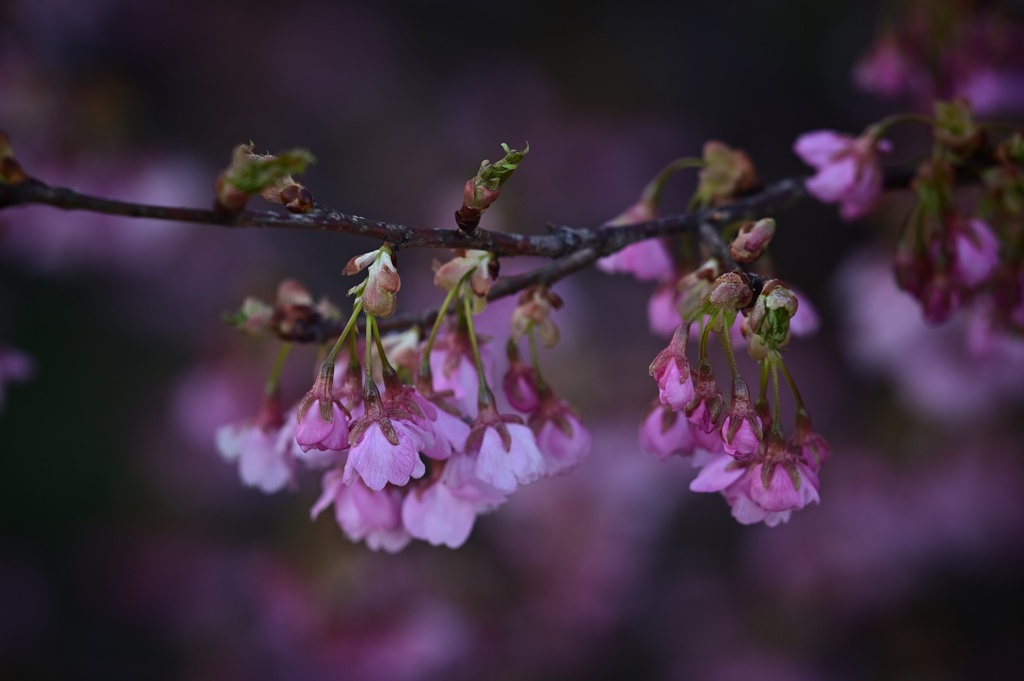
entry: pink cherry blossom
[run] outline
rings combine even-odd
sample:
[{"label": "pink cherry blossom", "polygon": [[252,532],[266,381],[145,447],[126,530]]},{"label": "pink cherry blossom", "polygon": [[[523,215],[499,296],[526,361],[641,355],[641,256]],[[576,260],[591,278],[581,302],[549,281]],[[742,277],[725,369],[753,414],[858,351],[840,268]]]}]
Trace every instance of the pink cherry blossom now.
[{"label": "pink cherry blossom", "polygon": [[693,453],[697,444],[694,437],[695,430],[688,419],[659,402],[655,402],[642,420],[640,428],[640,443],[643,451],[663,460],[673,455],[685,456]]},{"label": "pink cherry blossom", "polygon": [[649,372],[655,379],[659,388],[659,397],[662,403],[668,405],[675,411],[679,411],[691,403],[694,398],[695,392],[690,366],[685,354],[688,331],[686,325],[681,325],[676,331],[668,347],[661,352],[650,365]]},{"label": "pink cherry blossom", "polygon": [[402,517],[405,527],[413,537],[424,540],[435,546],[444,545],[454,548],[461,546],[468,538],[478,514],[488,512],[505,501],[504,495],[494,487],[475,478],[472,461],[464,454],[458,453],[445,463],[445,467],[440,477],[427,486],[415,485],[407,494],[402,506]]},{"label": "pink cherry blossom", "polygon": [[[378,492],[388,483],[400,486],[406,485],[411,478],[419,478],[425,473],[425,467],[417,452],[433,446],[433,436],[409,420],[398,418],[389,418],[386,412],[376,417],[365,415],[358,420],[367,419],[359,425],[353,424],[350,440],[351,447],[344,471],[346,484],[351,484],[358,474],[370,489]],[[363,431],[358,433],[357,427]]]},{"label": "pink cherry blossom", "polygon": [[401,518],[402,490],[392,487],[380,490],[372,490],[356,478],[350,485],[344,483],[345,473],[336,469],[323,474],[323,492],[311,510],[311,517],[315,519],[327,506],[334,504],[336,520],[349,539],[356,542],[365,540],[368,547],[374,551],[382,549],[390,553],[398,552],[410,542],[411,536],[403,527]]},{"label": "pink cherry blossom", "polygon": [[978,286],[990,276],[998,264],[1000,243],[998,239],[986,223],[976,218],[956,223],[962,228],[957,230],[954,239],[956,257],[954,261],[953,270],[957,277],[970,287]]},{"label": "pink cherry blossom", "polygon": [[640,281],[665,281],[671,278],[674,272],[674,263],[663,240],[659,238],[653,238],[631,244],[617,252],[598,260],[598,267],[603,271],[610,274],[621,273],[630,274]]},{"label": "pink cherry blossom", "polygon": [[536,435],[536,443],[544,458],[544,466],[547,475],[557,475],[567,472],[573,468],[589,453],[591,446],[591,437],[589,431],[583,426],[575,412],[565,401],[558,400],[548,390],[538,410],[530,419],[529,426]]},{"label": "pink cherry blossom", "polygon": [[[756,453],[760,445],[761,440],[756,429],[749,420],[744,420],[730,441],[728,434],[732,416],[726,416],[720,430],[725,451],[732,456],[739,459],[745,459]],[[760,425],[762,421],[755,414],[752,418]]]},{"label": "pink cherry blossom", "polygon": [[252,421],[221,426],[216,433],[217,449],[225,461],[238,463],[240,477],[244,485],[257,488],[266,493],[272,493],[281,490],[293,480],[294,463],[290,447],[294,439],[294,422],[289,418],[282,427],[265,429]]},{"label": "pink cherry blossom", "polygon": [[683,323],[678,310],[679,294],[674,284],[664,284],[654,291],[648,302],[647,315],[650,329],[653,334],[661,336],[671,336],[675,330]]},{"label": "pink cherry blossom", "polygon": [[[801,509],[811,503],[818,504],[820,499],[818,492],[819,484],[817,476],[806,464],[799,462],[791,463],[792,473],[783,462],[773,466],[771,461],[756,464],[749,470],[750,499],[767,512],[781,512]],[[764,469],[769,469],[767,487],[764,483]]]},{"label": "pink cherry blossom", "polygon": [[348,417],[338,401],[332,401],[329,406],[332,411],[332,421],[324,421],[320,400],[316,399],[308,407],[297,424],[296,433],[296,443],[307,453],[310,449],[341,451],[348,448],[349,429],[348,424]]},{"label": "pink cherry blossom", "polygon": [[535,481],[545,473],[544,457],[539,450],[533,433],[527,426],[515,423],[504,423],[509,438],[507,447],[495,426],[487,426],[483,432],[476,459],[475,475],[481,480],[506,493],[514,491],[517,484],[524,485]]},{"label": "pink cherry blossom", "polygon": [[518,352],[510,359],[510,365],[503,380],[503,386],[506,397],[513,408],[521,412],[528,413],[534,411],[541,402],[537,391],[536,380],[536,375],[533,369],[519,359]]},{"label": "pink cherry blossom", "polygon": [[422,395],[410,389],[413,400],[425,416],[421,419],[414,415],[414,420],[424,431],[433,434],[434,445],[422,451],[425,455],[433,459],[440,460],[449,458],[453,453],[465,451],[466,441],[470,431],[470,426],[457,416],[451,413],[442,406],[432,402]]},{"label": "pink cherry blossom", "polygon": [[[438,393],[453,391],[449,401],[460,412],[472,420],[477,417],[479,381],[469,339],[457,332],[439,337],[430,355],[430,363],[434,390]],[[494,361],[488,344],[480,344],[481,357],[489,383],[493,385],[492,378]]]},{"label": "pink cherry blossom", "polygon": [[878,154],[890,152],[891,146],[886,140],[876,140],[870,133],[855,138],[832,131],[822,130],[801,135],[794,144],[793,150],[802,160],[816,169],[818,173],[806,182],[807,190],[824,203],[840,203],[840,215],[846,220],[851,221],[860,218],[872,208],[881,193],[882,187],[882,172]]}]

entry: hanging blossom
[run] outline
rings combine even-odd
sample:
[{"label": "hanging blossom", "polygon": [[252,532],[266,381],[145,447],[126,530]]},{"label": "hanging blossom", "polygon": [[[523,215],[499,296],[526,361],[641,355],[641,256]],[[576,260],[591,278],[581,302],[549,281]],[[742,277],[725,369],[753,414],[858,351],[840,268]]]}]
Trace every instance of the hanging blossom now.
[{"label": "hanging blossom", "polygon": [[883,177],[879,155],[889,153],[892,148],[888,141],[879,139],[876,132],[870,129],[857,138],[827,130],[811,132],[800,136],[794,144],[793,151],[806,163],[816,169],[816,174],[806,182],[807,190],[823,203],[839,203],[841,218],[850,221],[858,219],[871,210],[882,191]]},{"label": "hanging blossom", "polygon": [[237,463],[240,477],[244,485],[257,488],[266,493],[274,493],[293,483],[295,471],[296,445],[295,441],[296,419],[282,413],[279,395],[267,395],[257,418],[221,426],[216,432],[215,440],[217,448],[224,460],[230,463]]}]

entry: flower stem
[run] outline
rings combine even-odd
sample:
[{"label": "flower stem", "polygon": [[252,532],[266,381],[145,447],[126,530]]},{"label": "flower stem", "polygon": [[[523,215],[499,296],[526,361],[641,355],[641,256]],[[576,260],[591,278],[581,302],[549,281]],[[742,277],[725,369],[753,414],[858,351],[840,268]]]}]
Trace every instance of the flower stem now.
[{"label": "flower stem", "polygon": [[377,325],[376,318],[372,317],[370,319],[373,325],[375,341],[382,366],[382,371],[385,376],[389,374],[394,374],[395,370],[390,364],[386,356],[378,326]]},{"label": "flower stem", "polygon": [[460,286],[454,286],[447,294],[443,304],[440,308],[424,349],[421,361],[421,367],[420,371],[424,373],[429,370],[429,360],[431,352],[441,325],[447,314],[449,306],[457,291]]},{"label": "flower stem", "polygon": [[357,319],[359,314],[362,309],[361,301],[355,304],[352,314],[347,324],[335,344],[332,350],[328,356],[328,360],[333,363],[346,337],[355,325]]},{"label": "flower stem", "polygon": [[779,358],[773,356],[770,360],[773,386],[774,416],[772,426],[772,434],[775,436],[783,437],[784,433],[782,424],[780,396],[778,373],[777,367]]},{"label": "flower stem", "polygon": [[680,169],[703,167],[707,164],[701,158],[691,157],[677,159],[666,166],[647,184],[642,193],[641,200],[656,206],[660,200],[660,195],[666,181]]},{"label": "flower stem", "polygon": [[546,383],[543,378],[540,366],[535,335],[533,326],[531,323],[529,333],[529,337],[532,363],[535,374],[536,384],[538,392],[542,393],[547,392],[547,388]]},{"label": "flower stem", "polygon": [[731,340],[731,328],[725,328],[725,318],[723,313],[723,332],[718,335],[729,365],[734,383],[739,376],[739,369],[732,345]]},{"label": "flower stem", "polygon": [[897,124],[913,122],[934,126],[937,122],[934,118],[922,114],[912,113],[900,113],[888,116],[868,127],[865,131],[866,133],[870,132],[876,139],[881,137],[887,129]]},{"label": "flower stem", "polygon": [[267,382],[265,386],[265,395],[274,395],[279,391],[280,383],[280,377],[286,360],[290,352],[292,344],[289,340],[282,343],[282,344]]},{"label": "flower stem", "polygon": [[482,403],[493,403],[493,395],[487,383],[481,357],[478,346],[478,342],[473,323],[470,296],[464,294],[463,297],[465,318],[471,343],[479,381],[479,391],[480,395],[478,401]]},{"label": "flower stem", "polygon": [[793,394],[796,404],[797,410],[805,410],[804,404],[794,380],[781,358],[780,356],[777,363],[782,370],[783,374],[787,381]]},{"label": "flower stem", "polygon": [[373,340],[374,316],[368,313],[364,315],[366,319],[365,330],[365,369],[367,382],[373,382],[372,367],[372,352]]}]

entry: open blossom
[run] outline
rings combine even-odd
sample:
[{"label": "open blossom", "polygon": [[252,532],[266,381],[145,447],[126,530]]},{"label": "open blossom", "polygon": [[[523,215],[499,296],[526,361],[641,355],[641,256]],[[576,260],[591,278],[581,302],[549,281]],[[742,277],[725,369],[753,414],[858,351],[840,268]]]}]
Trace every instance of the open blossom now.
[{"label": "open blossom", "polygon": [[975,287],[987,279],[998,265],[1000,244],[998,239],[986,223],[976,218],[966,220],[959,220],[956,224],[959,228],[955,230],[954,242],[956,255],[953,266],[953,270],[956,276],[969,287]]},{"label": "open blossom", "polygon": [[335,469],[325,473],[323,479],[323,492],[311,511],[311,517],[315,519],[327,506],[334,504],[336,520],[349,539],[355,542],[365,540],[368,547],[373,550],[383,549],[391,553],[399,551],[409,543],[411,536],[403,527],[401,515],[402,490],[394,487],[388,487],[381,490],[371,490],[358,479],[346,485],[342,471]]},{"label": "open blossom", "polygon": [[890,152],[891,146],[887,140],[877,140],[871,133],[855,138],[832,131],[823,130],[802,134],[795,143],[793,150],[802,160],[816,169],[817,173],[806,182],[807,191],[823,202],[840,204],[840,214],[846,221],[860,218],[872,208],[882,191],[882,172],[878,154]]},{"label": "open blossom", "polygon": [[694,435],[695,430],[687,418],[657,401],[647,410],[640,427],[640,441],[643,451],[663,460],[673,455],[685,456],[693,453],[697,445]]},{"label": "open blossom", "polygon": [[226,461],[238,463],[240,477],[244,485],[257,488],[266,493],[273,493],[282,489],[293,480],[294,466],[291,446],[295,436],[294,421],[288,418],[282,426],[265,428],[254,422],[245,422],[221,426],[216,433],[217,450]]},{"label": "open blossom", "polygon": [[[371,490],[379,491],[388,483],[400,486],[406,485],[411,478],[419,478],[425,473],[425,467],[418,452],[430,449],[434,444],[433,434],[414,422],[411,412],[381,402],[374,386],[368,389],[364,415],[354,420],[351,425],[349,442],[351,447],[344,471],[345,484],[350,484],[359,476]],[[373,385],[369,380],[367,386]]]},{"label": "open blossom", "polygon": [[[439,336],[430,354],[430,364],[433,388],[436,393],[452,392],[447,399],[461,413],[474,420],[477,416],[477,406],[479,386],[479,378],[477,374],[470,341],[465,332],[458,331]],[[481,358],[489,384],[492,380],[494,361],[489,345],[481,342],[479,346]]]},{"label": "open blossom", "polygon": [[475,477],[474,463],[466,454],[458,453],[446,462],[440,476],[431,483],[414,485],[407,494],[402,505],[402,518],[405,528],[413,537],[424,540],[435,546],[445,545],[451,548],[459,548],[468,539],[477,515],[488,512],[505,501],[505,496],[499,490]]},{"label": "open blossom", "polygon": [[445,404],[432,402],[422,395],[410,388],[406,388],[411,398],[422,413],[422,418],[413,413],[413,419],[425,432],[429,432],[433,437],[433,445],[423,450],[423,454],[433,459],[440,460],[449,458],[453,453],[465,451],[466,441],[470,432],[470,426],[446,408]]},{"label": "open blossom", "polygon": [[763,522],[770,527],[789,521],[792,510],[799,510],[811,503],[819,503],[817,476],[804,464],[797,464],[800,491],[796,489],[796,485],[784,465],[774,465],[766,488],[762,477],[763,463],[755,464],[738,462],[728,454],[721,454],[707,462],[690,485],[691,492],[721,492],[732,509],[732,514],[742,525]]},{"label": "open blossom", "polygon": [[525,425],[500,421],[495,423],[482,423],[478,422],[467,446],[476,457],[475,472],[476,477],[505,493],[514,491],[517,484],[524,485],[535,481],[545,473],[545,465],[544,458],[537,446],[533,432]]},{"label": "open blossom", "polygon": [[556,398],[547,390],[538,409],[530,418],[529,424],[536,436],[537,446],[543,456],[546,475],[557,475],[571,470],[589,453],[591,446],[591,437],[589,431],[582,425],[577,414],[565,401]]}]

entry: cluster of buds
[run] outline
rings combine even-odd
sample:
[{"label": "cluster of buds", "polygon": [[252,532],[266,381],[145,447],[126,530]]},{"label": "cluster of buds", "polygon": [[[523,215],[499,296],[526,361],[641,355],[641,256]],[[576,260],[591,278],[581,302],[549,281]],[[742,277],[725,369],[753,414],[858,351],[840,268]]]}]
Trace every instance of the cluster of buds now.
[{"label": "cluster of buds", "polygon": [[[421,343],[418,329],[382,338],[376,319],[393,313],[400,282],[390,246],[383,247],[352,259],[345,273],[367,272],[366,279],[349,292],[356,297],[350,319],[318,371],[312,387],[287,415],[282,412],[278,380],[283,354],[268,385],[265,409],[256,420],[222,427],[217,443],[226,460],[238,461],[243,482],[271,493],[296,482],[302,468],[322,470],[323,492],[311,511],[314,517],[332,505],[339,525],[352,541],[365,541],[370,548],[397,552],[414,538],[455,548],[466,542],[477,516],[498,507],[519,486],[571,469],[590,449],[590,437],[573,408],[555,396],[540,377],[539,366],[525,367],[514,348],[519,339],[527,335],[536,361],[535,335],[551,346],[557,339],[557,328],[548,316],[562,301],[544,287],[527,291],[513,315],[513,339],[508,340],[512,367],[505,381],[512,405],[523,414],[499,413],[485,363],[486,339],[475,334],[473,319],[496,271],[492,254],[477,251],[459,252],[456,258],[437,269],[437,284],[448,296],[427,341]],[[292,281],[282,285],[276,309],[247,300],[239,326],[262,332],[291,306],[312,306],[312,299]],[[464,407],[447,372],[453,361],[475,383],[473,410]],[[344,349],[349,366],[343,374],[335,371],[335,363]],[[360,352],[356,322],[363,315],[365,332]],[[441,332],[454,301],[455,321]]]},{"label": "cluster of buds", "polygon": [[[920,300],[926,320],[935,323],[944,322],[963,304],[984,291],[1000,264],[1001,240],[989,224],[978,216],[964,213],[956,195],[957,170],[955,165],[967,158],[977,156],[984,139],[983,131],[973,120],[969,106],[963,99],[948,103],[937,103],[933,128],[936,142],[932,156],[920,165],[913,183],[918,202],[901,238],[895,265],[898,284]],[[986,175],[995,187],[1018,171],[1019,166],[1004,156]]]},{"label": "cluster of buds", "polygon": [[313,197],[305,187],[294,180],[294,175],[303,173],[308,165],[316,160],[306,149],[287,150],[276,155],[261,155],[253,153],[254,145],[237,145],[233,153],[231,164],[217,176],[214,186],[216,196],[215,209],[226,217],[236,216],[245,208],[251,195],[260,194],[267,201],[284,205],[292,213],[306,213],[313,210]]},{"label": "cluster of buds", "polygon": [[[641,443],[648,452],[662,459],[672,455],[690,456],[701,469],[690,490],[701,492],[722,492],[740,523],[764,522],[770,526],[787,521],[792,511],[819,501],[817,471],[830,451],[822,438],[813,431],[807,410],[780,356],[790,339],[790,323],[798,308],[797,297],[779,280],[759,281],[737,271],[718,276],[700,304],[677,329],[668,347],[660,353],[649,368],[659,387],[659,399],[650,406],[641,423]],[[750,355],[761,364],[761,394],[752,405],[749,388],[740,374],[734,354],[732,330],[739,315]],[[718,335],[733,378],[730,399],[726,405],[707,351],[709,334]],[[788,440],[783,430],[778,384],[778,372],[782,370],[798,404],[795,432]],[[685,354],[692,324],[698,320],[702,323],[700,350],[696,369],[692,368]],[[767,394],[769,375],[775,385],[772,403]]]},{"label": "cluster of buds", "polygon": [[247,297],[237,311],[222,315],[223,321],[253,337],[264,338],[298,338],[317,337],[321,328],[335,324],[342,314],[336,305],[324,295],[316,302],[304,286],[296,280],[289,279],[281,282],[278,288],[275,302],[272,306],[255,297]]},{"label": "cluster of buds", "polygon": [[503,158],[493,164],[487,160],[483,161],[475,177],[466,182],[463,192],[463,205],[455,214],[456,222],[459,228],[466,233],[472,232],[479,224],[481,216],[498,197],[502,186],[512,175],[529,151],[529,145],[522,151],[510,149],[507,144],[501,144],[506,153]]}]

